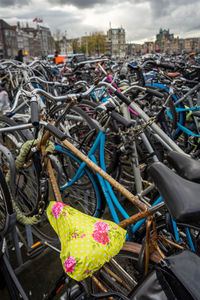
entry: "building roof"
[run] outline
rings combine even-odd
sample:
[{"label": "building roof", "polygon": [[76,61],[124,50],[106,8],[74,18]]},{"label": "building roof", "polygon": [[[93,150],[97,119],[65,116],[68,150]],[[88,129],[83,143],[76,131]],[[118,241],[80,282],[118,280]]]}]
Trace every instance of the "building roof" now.
[{"label": "building roof", "polygon": [[0,19],[0,28],[3,29],[16,30],[14,28],[4,21],[5,20]]}]

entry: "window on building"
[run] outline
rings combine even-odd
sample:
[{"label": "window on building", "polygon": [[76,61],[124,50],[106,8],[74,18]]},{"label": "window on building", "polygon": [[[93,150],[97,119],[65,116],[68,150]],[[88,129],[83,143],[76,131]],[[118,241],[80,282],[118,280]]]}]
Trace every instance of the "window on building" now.
[{"label": "window on building", "polygon": [[116,29],[112,29],[112,34],[117,34],[118,32],[118,30]]}]

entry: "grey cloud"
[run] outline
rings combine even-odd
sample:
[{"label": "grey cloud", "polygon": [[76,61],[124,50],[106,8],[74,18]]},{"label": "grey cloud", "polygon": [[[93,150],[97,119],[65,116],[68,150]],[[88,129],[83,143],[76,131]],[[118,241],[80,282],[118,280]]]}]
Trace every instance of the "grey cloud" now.
[{"label": "grey cloud", "polygon": [[[65,5],[72,5],[77,7],[78,8],[90,8],[96,6],[98,4],[102,4],[102,5],[108,2],[111,2],[108,0],[94,0],[96,1],[92,0],[57,0],[56,3],[56,4]],[[55,0],[48,0],[49,3],[55,4]]]},{"label": "grey cloud", "polygon": [[156,17],[170,16],[172,12],[182,7],[194,5],[199,3],[199,0],[130,0],[127,2],[131,3],[135,4],[135,5],[143,3],[148,3],[151,9],[153,16]]},{"label": "grey cloud", "polygon": [[[200,11],[200,0],[115,0],[115,3],[111,0],[43,0],[39,1],[29,0],[0,0],[0,17],[10,24],[15,24],[19,19],[23,22],[29,21],[31,25],[33,18],[37,16],[43,19],[45,25],[50,26],[52,32],[58,28],[65,32],[66,29],[68,37],[76,37],[95,31],[102,30],[106,31],[109,26],[109,21],[114,26],[121,26],[125,27],[127,40],[133,41],[155,37],[160,27],[165,28],[169,28],[172,33],[180,36],[190,31],[195,30],[200,33],[198,12]],[[91,7],[92,20],[94,18],[94,25],[83,18],[88,18],[88,12]],[[95,17],[97,14],[104,17],[102,24],[95,22]],[[62,6],[71,4],[76,7],[76,10],[67,10]],[[114,7],[117,17],[116,19],[109,14],[104,14],[104,12],[111,12]],[[11,9],[11,5],[15,6],[15,9]],[[85,15],[85,8],[89,9]],[[105,27],[105,22],[107,22],[107,29]],[[55,10],[50,8],[56,6]],[[24,6],[29,3],[31,6]]]},{"label": "grey cloud", "polygon": [[[159,17],[166,16],[170,15],[173,11],[174,10],[179,8],[180,7],[191,5],[194,5],[200,1],[198,0],[128,0],[124,1],[124,5],[126,5],[126,3],[131,3],[135,5],[143,3],[149,3],[152,12],[154,16],[155,17]],[[98,3],[102,7],[107,4],[111,4],[114,5],[112,0],[55,0],[48,0],[49,3],[53,5],[57,4],[62,5],[72,5],[78,8],[92,8],[98,5]],[[13,5],[22,6],[29,3],[31,1],[27,0],[0,0],[0,7],[13,6]],[[117,3],[121,3],[121,0],[115,0],[115,6]]]},{"label": "grey cloud", "polygon": [[[68,38],[78,37],[82,35],[86,32],[98,31],[98,27],[95,23],[93,26],[89,25],[83,27],[82,22],[82,16],[76,12],[72,13],[73,12],[67,12],[61,9],[59,10],[52,10],[44,9],[41,16],[41,9],[35,7],[34,9],[28,12],[20,12],[20,10],[17,14],[17,19],[22,25],[27,23],[27,19],[30,26],[34,26],[32,20],[37,16],[41,17],[45,21],[44,26],[49,26],[53,34],[55,33],[56,29],[60,29],[63,34],[66,30]],[[3,19],[8,23],[13,25],[16,24],[16,21],[12,22],[8,21],[11,19],[16,18],[16,11],[10,12],[9,7],[4,14]]]},{"label": "grey cloud", "polygon": [[200,1],[198,0],[189,0],[191,1],[185,0],[150,0],[149,2],[152,12],[154,16],[155,17],[170,16],[174,11],[178,10],[183,7],[194,5]]},{"label": "grey cloud", "polygon": [[198,21],[197,23],[199,24],[195,26],[191,26],[189,29],[188,27],[188,31],[191,31],[200,30],[200,25]]},{"label": "grey cloud", "polygon": [[29,3],[31,1],[25,0],[0,0],[0,7],[16,6],[22,6]]}]

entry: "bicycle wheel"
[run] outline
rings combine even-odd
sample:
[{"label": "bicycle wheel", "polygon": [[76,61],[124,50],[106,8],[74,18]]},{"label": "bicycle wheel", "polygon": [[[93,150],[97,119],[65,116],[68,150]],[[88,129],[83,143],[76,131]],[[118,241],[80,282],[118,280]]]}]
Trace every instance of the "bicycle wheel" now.
[{"label": "bicycle wheel", "polygon": [[[173,227],[169,213],[166,210],[162,212],[162,215],[157,217],[156,220],[156,227],[158,235],[159,235],[166,239],[170,241],[178,244],[187,248],[189,248],[187,238],[185,233],[183,229],[184,228],[179,226],[177,227],[177,231],[179,235],[179,241],[176,241],[176,240]],[[162,241],[158,241],[158,244],[161,250],[164,254],[166,256],[172,255],[173,254],[180,250],[173,246],[167,243]],[[144,223],[138,230],[135,234],[135,238],[138,243],[141,243],[145,240],[146,236],[146,227]],[[151,230],[150,234],[154,233]],[[192,237],[193,239],[193,234]]]},{"label": "bicycle wheel", "polygon": [[[91,144],[93,141],[93,136],[97,136],[96,135],[95,133],[99,131],[99,127],[93,121],[82,109],[76,106],[73,106],[65,116],[59,125],[59,129],[67,135],[67,136],[74,145],[80,150],[86,154],[89,152]],[[55,119],[63,115],[64,111],[66,107],[66,104],[62,104],[57,106],[51,110],[50,115],[51,116]]]},{"label": "bicycle wheel", "polygon": [[[26,168],[20,168],[16,170],[15,187],[14,186],[15,193],[13,197],[18,208],[21,213],[26,216],[32,216],[37,213],[38,204],[41,198],[40,193],[40,184],[38,168],[39,161],[39,157],[36,155],[34,155],[32,160],[33,164]],[[0,143],[8,148],[15,159],[19,155],[22,145],[32,136],[28,130],[16,130],[9,132],[5,132],[0,133]],[[18,124],[14,121],[4,116],[0,118],[0,127],[4,128],[12,126],[17,126]]]},{"label": "bicycle wheel", "polygon": [[[178,111],[175,108],[174,103],[179,100],[178,99],[177,95],[173,94],[168,104],[168,109],[164,111],[164,115],[161,115],[160,120],[159,117],[157,121],[165,132],[167,134],[173,139],[176,140],[178,139],[182,132],[178,126],[177,127],[177,122],[184,126],[185,120],[185,116],[184,112]],[[162,110],[164,102],[163,99],[158,98],[153,96],[153,99],[157,100],[152,102],[150,102],[145,104],[147,110],[147,114],[151,114],[148,116],[157,115],[158,112]],[[152,88],[156,89],[161,92],[165,95],[166,100],[169,94],[169,90],[164,84],[158,83],[149,83],[148,86]],[[182,104],[180,102],[177,106],[178,108],[182,108]]]},{"label": "bicycle wheel", "polygon": [[[97,122],[94,111],[95,104],[91,102],[87,101],[84,100],[82,104],[82,101],[77,108],[77,106],[73,106],[63,122],[60,125],[60,129],[66,133],[76,147],[80,150],[87,155],[92,146],[95,141],[98,134],[100,130],[100,126],[99,122]],[[117,174],[117,170],[119,155],[117,152],[117,147],[115,146],[117,142],[117,137],[112,135],[112,128],[107,131],[109,131],[109,135],[106,134],[106,139],[105,144],[104,153],[106,168],[107,172],[116,178]],[[55,109],[55,116],[57,117],[62,114],[65,107],[65,105],[62,105]],[[99,150],[97,150],[96,155],[97,160],[99,164]],[[90,103],[90,107],[88,103],[88,102]]]},{"label": "bicycle wheel", "polygon": [[[119,174],[119,168],[120,168],[119,164],[120,154],[117,147],[121,142],[121,139],[114,133],[118,132],[118,128],[116,122],[111,121],[109,128],[107,128],[107,130],[105,138],[105,142],[104,155],[105,159],[106,171],[107,173],[113,175],[111,176],[117,179]],[[96,123],[97,121],[98,127],[98,128],[102,127],[101,126],[99,122],[99,116],[97,110],[96,112],[96,107],[101,103],[95,103],[91,101],[87,100],[83,100],[79,105],[84,112]],[[99,132],[99,128],[96,132],[96,136]]]},{"label": "bicycle wheel", "polygon": [[91,216],[100,217],[104,211],[105,205],[105,201],[100,187],[97,179],[94,173],[87,167],[84,168],[84,170],[76,181],[71,185],[68,183],[73,179],[79,168],[81,161],[75,156],[71,153],[60,146],[55,146],[56,154],[61,162],[62,166],[62,174],[59,174],[60,178],[60,189],[62,193],[62,197],[64,202],[82,212],[87,214]]},{"label": "bicycle wheel", "polygon": [[[14,130],[16,131],[8,132],[3,133],[5,132],[0,133],[0,143],[9,149],[14,157],[16,157],[19,153],[19,151],[22,145],[28,138],[28,131],[26,130]],[[4,128],[18,125],[16,122],[9,118],[5,116],[0,116],[0,128]]]},{"label": "bicycle wheel", "polygon": [[7,228],[7,224],[9,216],[10,215],[11,215],[13,211],[12,206],[10,194],[5,180],[4,175],[0,167],[0,234],[2,237],[5,233]]},{"label": "bicycle wheel", "polygon": [[[126,242],[124,246],[120,252],[112,259],[101,268],[98,272],[94,273],[94,275],[103,285],[108,291],[112,290],[120,292],[126,296],[129,294],[132,289],[136,286],[138,282],[142,279],[143,275],[138,269],[139,249],[139,244],[133,244],[136,246],[135,250],[128,250],[130,242]],[[99,288],[92,282],[90,282],[90,287],[93,293],[99,292]],[[152,261],[150,266],[155,263]]]}]

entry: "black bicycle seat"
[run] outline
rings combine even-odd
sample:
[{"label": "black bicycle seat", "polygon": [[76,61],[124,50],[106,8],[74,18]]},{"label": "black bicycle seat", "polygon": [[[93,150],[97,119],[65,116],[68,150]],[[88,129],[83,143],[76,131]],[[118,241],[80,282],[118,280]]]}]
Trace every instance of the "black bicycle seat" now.
[{"label": "black bicycle seat", "polygon": [[191,181],[185,179],[176,174],[162,163],[156,162],[151,165],[148,170],[156,186],[168,209],[173,218],[176,222],[181,223],[194,224],[194,222],[199,223],[200,215],[200,201],[199,197],[200,193],[200,184],[195,183]]},{"label": "black bicycle seat", "polygon": [[178,174],[186,179],[199,183],[200,183],[200,161],[192,159],[192,158],[188,156],[188,155],[173,151],[170,151],[167,158],[168,161]]}]

